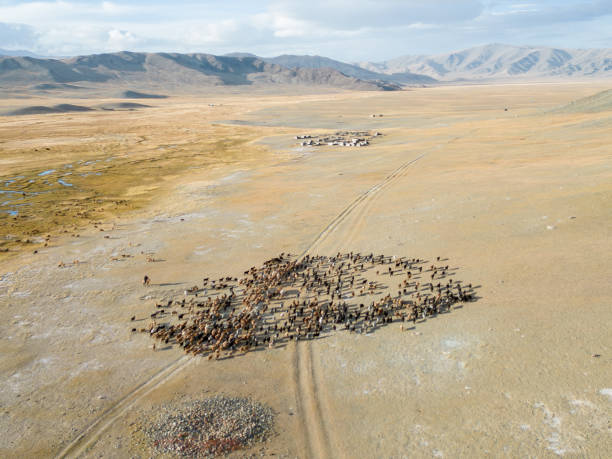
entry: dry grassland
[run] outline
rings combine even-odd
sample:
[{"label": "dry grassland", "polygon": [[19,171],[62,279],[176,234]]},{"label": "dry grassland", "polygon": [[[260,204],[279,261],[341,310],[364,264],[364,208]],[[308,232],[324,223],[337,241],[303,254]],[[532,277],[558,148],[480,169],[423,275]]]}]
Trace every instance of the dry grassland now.
[{"label": "dry grassland", "polygon": [[[215,117],[222,117],[229,111],[223,107],[205,110],[179,104],[142,111],[5,117],[0,127],[0,156],[2,189],[0,215],[0,255],[5,257],[23,249],[36,250],[51,238],[63,234],[75,236],[85,227],[101,225],[114,217],[143,208],[171,188],[172,181],[178,177],[219,166],[239,162],[260,161],[267,156],[263,148],[252,143],[265,131],[260,128],[222,126],[212,123]],[[232,107],[232,113],[239,112],[240,107]]]},{"label": "dry grassland", "polygon": [[[1,189],[27,193],[0,210],[18,210],[18,215],[0,215],[0,248],[9,248],[0,266],[0,332],[2,380],[0,454],[4,457],[46,457],[62,453],[70,457],[149,457],[156,453],[142,431],[160,406],[204,395],[248,396],[273,408],[276,415],[275,433],[265,443],[240,453],[287,457],[599,457],[612,450],[612,334],[610,242],[612,238],[612,164],[609,151],[612,112],[565,113],[554,109],[609,87],[607,83],[578,83],[425,88],[397,93],[348,93],[296,96],[243,95],[155,100],[153,108],[130,112],[81,113],[3,118],[0,124]],[[157,298],[170,298],[207,277],[236,276],[280,252],[334,255],[339,251],[373,252],[429,259],[448,258],[460,278],[475,283],[479,300],[401,332],[398,323],[367,336],[342,331],[316,340],[219,361],[187,357],[173,346],[152,351],[148,336],[130,333],[132,315],[138,327],[146,325]],[[372,129],[385,134],[368,148],[297,148],[293,135],[331,132],[340,129]],[[149,289],[140,284],[145,273],[153,280]]]}]

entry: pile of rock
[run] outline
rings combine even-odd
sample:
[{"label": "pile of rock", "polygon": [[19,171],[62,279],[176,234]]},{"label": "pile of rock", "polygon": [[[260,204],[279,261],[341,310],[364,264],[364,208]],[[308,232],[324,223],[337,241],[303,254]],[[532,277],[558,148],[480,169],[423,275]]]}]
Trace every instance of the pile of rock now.
[{"label": "pile of rock", "polygon": [[249,447],[256,442],[265,440],[271,431],[274,423],[274,415],[269,407],[247,398],[217,396],[200,400],[190,401],[178,406],[163,406],[157,410],[156,419],[143,429],[149,443],[158,453],[177,455],[188,457],[213,457],[226,454]]}]

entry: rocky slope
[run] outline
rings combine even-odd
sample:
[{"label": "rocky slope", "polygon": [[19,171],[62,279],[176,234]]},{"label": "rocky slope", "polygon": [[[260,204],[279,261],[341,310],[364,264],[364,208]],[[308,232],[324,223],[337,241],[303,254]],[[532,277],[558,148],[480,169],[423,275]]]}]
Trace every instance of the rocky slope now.
[{"label": "rocky slope", "polygon": [[246,56],[240,57],[217,56],[205,54],[150,53],[119,52],[115,53],[82,56],[66,59],[41,59],[29,57],[0,57],[0,86],[11,87],[27,87],[32,85],[49,84],[91,83],[106,84],[137,84],[141,87],[154,86],[179,87],[194,86],[273,85],[277,84],[302,85],[318,85],[357,90],[392,90],[399,89],[398,85],[377,81],[364,81],[331,68],[289,68],[254,57]]},{"label": "rocky slope", "polygon": [[289,68],[318,68],[316,69],[329,68],[334,69],[346,75],[363,80],[370,81],[376,81],[391,82],[408,85],[436,83],[436,79],[429,76],[417,74],[409,72],[398,72],[390,74],[384,74],[376,71],[372,71],[358,66],[331,59],[326,57],[316,56],[281,55],[273,58],[262,58],[267,62],[274,63]]},{"label": "rocky slope", "polygon": [[435,55],[427,55],[405,56],[378,63],[368,62],[359,64],[362,68],[372,71],[387,74],[410,72],[426,75],[444,81],[463,80],[545,78],[612,78],[612,49],[593,49],[581,50],[492,44],[451,53]]}]

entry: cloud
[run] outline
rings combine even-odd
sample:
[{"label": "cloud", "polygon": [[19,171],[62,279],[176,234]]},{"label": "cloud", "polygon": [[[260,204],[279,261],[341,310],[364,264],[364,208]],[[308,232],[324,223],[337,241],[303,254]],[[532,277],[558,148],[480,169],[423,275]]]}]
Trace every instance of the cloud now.
[{"label": "cloud", "polygon": [[301,0],[277,0],[271,4],[270,9],[274,13],[331,28],[354,29],[369,27],[405,26],[418,23],[444,24],[473,19],[479,16],[482,12],[484,7],[480,0],[365,0],[360,1],[350,0],[311,0],[306,2]]},{"label": "cloud", "polygon": [[24,24],[6,23],[0,23],[0,43],[2,48],[9,50],[21,50],[34,48],[37,42],[38,36],[34,28]]},{"label": "cloud", "polygon": [[[222,2],[215,0],[177,0],[171,3],[160,0],[70,0],[32,1],[0,0],[0,17],[5,23],[0,26],[0,39],[3,47],[25,48],[40,54],[55,55],[83,54],[123,50],[146,51],[209,52],[219,54],[232,51],[248,51],[263,55],[290,53],[322,54],[346,60],[381,59],[409,53],[416,54],[439,52],[493,42],[505,42],[526,44],[525,40],[538,40],[537,44],[591,46],[601,45],[602,36],[607,36],[612,24],[612,0],[567,0],[563,2],[547,0],[263,0],[256,2],[245,0]],[[565,33],[571,23],[572,34]]]},{"label": "cloud", "polygon": [[112,29],[107,32],[108,36],[107,45],[110,49],[115,50],[119,49],[124,50],[129,49],[140,44],[142,40],[130,32],[122,30],[116,29]]},{"label": "cloud", "polygon": [[122,19],[143,9],[142,7],[123,5],[107,2],[82,2],[57,0],[55,1],[30,1],[7,4],[0,4],[0,17],[5,21],[23,23],[40,26],[57,23],[72,23],[80,21],[104,21],[116,19]]},{"label": "cloud", "polygon": [[527,26],[546,26],[552,24],[568,22],[578,22],[587,21],[607,16],[612,15],[612,3],[608,0],[573,1],[565,2],[563,5],[556,1],[545,0],[536,3],[535,2],[524,4],[512,2],[496,2],[490,10],[490,17],[496,18],[498,22],[503,22],[508,25],[512,24],[516,25]]}]

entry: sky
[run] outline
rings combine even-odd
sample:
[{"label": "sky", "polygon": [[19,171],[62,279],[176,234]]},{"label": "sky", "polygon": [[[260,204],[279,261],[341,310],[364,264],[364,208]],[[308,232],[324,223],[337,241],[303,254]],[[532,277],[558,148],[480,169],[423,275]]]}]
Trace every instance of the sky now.
[{"label": "sky", "polygon": [[28,1],[0,0],[0,50],[27,50],[43,56],[69,56],[126,50],[154,52],[199,52],[215,54],[246,52],[268,57],[284,54],[322,55],[347,62],[380,61],[408,54],[438,54],[491,43],[577,48],[612,48],[612,0],[350,0],[177,0],[173,1],[145,0],[100,1],[94,0],[44,0]]}]

